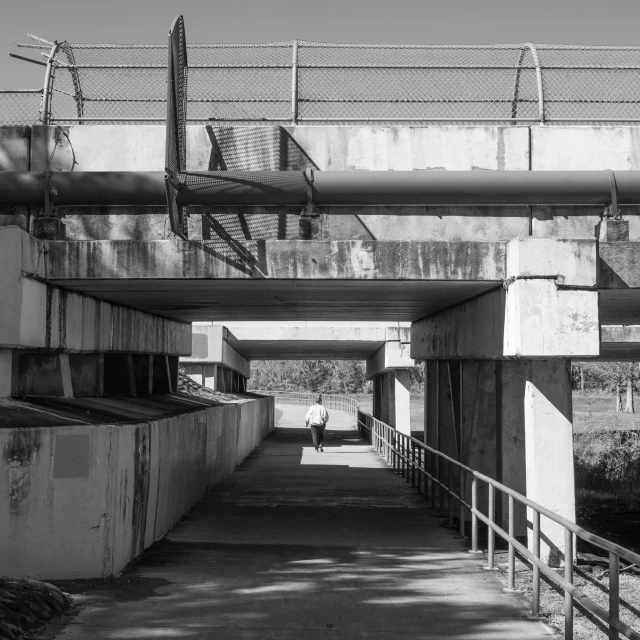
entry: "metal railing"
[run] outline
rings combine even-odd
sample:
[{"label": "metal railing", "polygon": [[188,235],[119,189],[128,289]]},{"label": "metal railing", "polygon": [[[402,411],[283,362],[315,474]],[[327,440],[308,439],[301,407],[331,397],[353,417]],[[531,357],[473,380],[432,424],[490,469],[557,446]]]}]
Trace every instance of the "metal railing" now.
[{"label": "metal railing", "polygon": [[[640,554],[634,552],[593,534],[495,480],[474,470],[417,440],[358,410],[358,430],[399,474],[436,506],[447,511],[449,524],[453,528],[457,511],[460,536],[465,536],[465,514],[471,514],[471,552],[478,553],[478,524],[482,521],[487,527],[487,569],[495,569],[495,538],[496,534],[508,544],[508,558],[507,579],[508,589],[515,590],[515,565],[516,553],[532,566],[533,589],[532,598],[532,618],[540,615],[540,596],[541,574],[564,592],[565,639],[572,640],[574,636],[574,607],[579,607],[588,612],[607,627],[609,640],[616,640],[622,636],[635,640],[640,640],[640,634],[620,619],[620,559],[640,566]],[[605,610],[574,585],[573,563],[575,536],[605,551],[609,558],[609,607]],[[564,577],[540,557],[541,533],[541,516],[564,528],[564,559]],[[515,537],[515,519],[517,504],[532,510],[533,535],[532,552]],[[508,529],[504,529],[496,520],[496,492],[508,499]],[[486,487],[488,495],[487,513],[478,508],[479,483]],[[465,495],[465,488],[470,480],[471,496]]]},{"label": "metal railing", "polygon": [[[277,403],[297,405],[305,405],[309,406],[313,405],[318,394],[317,392],[273,391],[250,389],[249,392],[264,395],[271,395],[275,397]],[[355,415],[358,409],[358,402],[354,399],[347,396],[335,394],[326,394],[322,393],[322,401],[324,406],[328,409],[332,409],[345,411]]]},{"label": "metal railing", "polygon": [[[410,45],[342,44],[293,40],[266,44],[208,44],[188,46],[188,121],[202,123],[309,124],[324,123],[436,123],[535,124],[640,123],[640,46],[578,46],[525,43],[486,45]],[[121,45],[57,43],[30,36],[36,44],[17,44],[11,55],[46,67],[40,121],[44,123],[164,123],[166,116],[167,46],[158,44]],[[0,95],[0,122],[18,119],[6,97]]]}]

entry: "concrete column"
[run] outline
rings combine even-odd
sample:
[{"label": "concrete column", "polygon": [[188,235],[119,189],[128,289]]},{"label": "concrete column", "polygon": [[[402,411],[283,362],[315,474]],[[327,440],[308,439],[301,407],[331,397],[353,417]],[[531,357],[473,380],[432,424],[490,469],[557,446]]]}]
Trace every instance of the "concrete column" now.
[{"label": "concrete column", "polygon": [[102,396],[104,389],[104,354],[89,353],[91,354],[69,354],[69,361],[73,391],[75,396]]},{"label": "concrete column", "polygon": [[[456,373],[460,366],[460,362],[438,361],[438,384],[437,388],[438,396],[438,449],[450,458],[459,459],[459,416],[458,407],[461,394],[459,377]],[[454,372],[452,377],[452,368]]]},{"label": "concrete column", "polygon": [[15,383],[17,377],[18,359],[18,352],[8,349],[0,349],[0,401],[11,398],[12,392],[12,388]]},{"label": "concrete column", "polygon": [[[491,477],[570,520],[575,521],[571,382],[568,361],[563,359],[542,360],[468,361],[462,363],[460,452],[463,463]],[[562,557],[565,537],[561,528],[542,518],[542,557],[558,565]],[[532,549],[532,516],[523,506],[517,506],[515,511],[516,535],[526,537]],[[504,496],[496,503],[496,519],[506,528],[508,520],[508,498]],[[446,440],[446,430],[440,427],[438,433],[438,449],[451,456],[452,443]],[[481,482],[479,488],[479,508],[486,510],[487,490]],[[440,403],[448,397],[440,375]],[[441,422],[450,419],[451,413],[441,410],[438,417]],[[466,495],[470,497],[470,486],[467,482]],[[442,373],[442,360],[439,364]]]},{"label": "concrete column", "polygon": [[106,353],[104,360],[104,393],[107,395],[115,395],[136,396],[136,381],[133,360],[133,355],[129,353]]},{"label": "concrete column", "polygon": [[[526,380],[524,392],[524,420],[526,463],[526,496],[571,521],[575,521],[575,509],[571,383],[569,362],[534,363],[532,380]],[[541,555],[553,566],[560,566],[564,559],[564,529],[542,516],[541,521]],[[532,549],[532,524],[533,512],[529,510],[527,519],[529,530],[529,548]]]},{"label": "concrete column", "polygon": [[12,395],[22,396],[27,395],[34,395],[73,398],[73,388],[68,354],[60,353],[20,352],[18,358],[17,375],[14,361],[12,388]]},{"label": "concrete column", "polygon": [[393,405],[395,426],[398,431],[407,435],[411,435],[410,387],[410,371],[406,369],[398,369],[391,373],[393,380],[393,389],[394,401]]},{"label": "concrete column", "polygon": [[436,360],[427,360],[425,363],[425,381],[424,386],[425,390],[424,395],[425,406],[424,413],[424,440],[427,445],[438,450],[439,445],[438,438],[438,418],[439,414],[438,403],[438,374],[439,362]]},{"label": "concrete column", "polygon": [[153,356],[145,354],[135,354],[133,357],[133,368],[135,383],[135,387],[137,395],[145,395],[153,393]]},{"label": "concrete column", "polygon": [[391,414],[390,407],[391,403],[390,377],[387,371],[380,376],[381,380],[381,393],[380,416],[381,421],[392,426],[396,426],[391,423]]},{"label": "concrete column", "polygon": [[209,389],[213,390],[217,389],[216,385],[217,373],[217,365],[218,364],[214,363],[207,366],[203,374],[203,386]]},{"label": "concrete column", "polygon": [[373,402],[372,413],[373,417],[380,420],[381,419],[382,405],[382,375],[378,375],[373,378]]}]

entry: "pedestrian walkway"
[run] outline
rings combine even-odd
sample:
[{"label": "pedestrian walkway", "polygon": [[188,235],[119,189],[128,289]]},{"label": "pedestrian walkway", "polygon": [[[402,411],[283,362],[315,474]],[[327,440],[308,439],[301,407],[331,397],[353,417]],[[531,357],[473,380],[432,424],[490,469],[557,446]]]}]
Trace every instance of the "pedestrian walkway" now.
[{"label": "pedestrian walkway", "polygon": [[472,639],[511,640],[550,637],[543,624],[525,620],[526,606],[519,596],[502,592],[504,585],[495,573],[482,571],[482,561],[468,553],[465,542],[456,538],[428,508],[422,497],[407,487],[355,431],[353,415],[331,410],[325,454],[314,451],[308,429],[303,429],[306,407],[277,406],[277,430],[239,468],[161,541],[150,548],[113,587],[87,593],[87,607],[58,637],[67,639],[182,638],[201,640],[325,640]]}]

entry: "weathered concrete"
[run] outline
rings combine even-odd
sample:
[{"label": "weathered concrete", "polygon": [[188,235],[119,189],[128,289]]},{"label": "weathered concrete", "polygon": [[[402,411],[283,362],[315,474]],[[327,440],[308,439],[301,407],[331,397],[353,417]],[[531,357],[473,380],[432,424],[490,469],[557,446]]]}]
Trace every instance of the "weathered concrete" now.
[{"label": "weathered concrete", "polygon": [[215,363],[231,369],[246,377],[250,375],[250,361],[238,352],[228,341],[228,330],[223,325],[208,325],[198,324],[192,328],[192,345],[191,356],[183,357],[181,361],[193,365]]},{"label": "weathered concrete", "polygon": [[[570,366],[565,359],[489,361],[468,360],[448,361],[426,361],[425,438],[427,445],[497,480],[575,522],[571,390]],[[557,561],[563,552],[564,540],[562,531],[543,517],[543,556]],[[527,520],[524,507],[516,507],[516,536],[527,535],[531,544],[531,516]],[[507,527],[508,502],[506,497],[497,499],[497,520]],[[486,513],[487,503],[487,488],[479,482],[477,503]],[[471,496],[470,483],[466,483],[466,495]]]},{"label": "weathered concrete", "polygon": [[[574,480],[572,415],[570,378],[567,365],[567,374],[558,376],[548,370],[535,376],[536,381],[528,380],[525,384],[525,414],[526,496],[575,523],[575,485]],[[541,520],[541,557],[552,566],[559,566],[564,560],[564,528],[543,516]],[[529,548],[533,551],[533,511],[528,509]]]},{"label": "weathered concrete", "polygon": [[[30,150],[31,128],[24,126],[0,126],[0,171],[23,171],[30,170]],[[21,206],[20,207],[0,208],[0,227],[16,225],[25,230],[29,230],[29,207]]]},{"label": "weathered concrete", "polygon": [[601,328],[601,347],[600,360],[623,361],[630,361],[634,362],[640,359],[640,325],[603,325]]},{"label": "weathered concrete", "polygon": [[366,377],[370,379],[387,371],[413,367],[415,363],[410,356],[410,328],[389,328],[385,333],[386,342],[366,360]]},{"label": "weathered concrete", "polygon": [[[388,339],[396,339],[390,336],[389,328],[383,323],[372,323],[356,324],[321,322],[285,322],[247,323],[225,323],[227,330],[226,341],[246,357],[252,360],[291,359],[316,359],[320,358],[365,360],[383,346]],[[201,323],[194,323],[194,331],[198,331]]]},{"label": "weathered concrete", "polygon": [[520,357],[593,357],[599,355],[598,294],[596,290],[596,240],[576,240],[517,238],[508,244],[507,277],[504,287],[414,323],[411,332],[411,356],[416,359],[460,358],[481,359]]},{"label": "weathered concrete", "polygon": [[213,406],[208,402],[191,403],[191,409],[177,416],[157,418],[154,404],[150,399],[137,405],[130,399],[127,406],[131,416],[140,416],[127,424],[87,424],[77,419],[68,419],[65,426],[0,429],[0,449],[3,461],[0,479],[0,564],[7,574],[17,576],[42,576],[53,579],[106,577],[117,574],[128,562],[161,537],[208,491],[248,455],[273,428],[273,398],[237,398],[232,405]]},{"label": "weathered concrete", "polygon": [[46,277],[45,254],[48,247],[17,227],[0,228],[0,297],[4,303],[0,306],[0,346],[7,348],[25,349],[30,348],[59,349],[70,352],[113,351],[145,353],[188,354],[191,349],[191,327],[186,324],[147,314],[137,310],[64,290],[42,281]]},{"label": "weathered concrete", "polygon": [[101,589],[98,602],[90,590],[84,594],[90,602],[58,637],[67,639],[157,636],[253,640],[317,640],[335,635],[345,640],[413,638],[435,640],[455,638],[503,640],[549,637],[541,624],[523,620],[526,610],[521,597],[502,592],[503,584],[495,574],[480,571],[481,561],[467,553],[464,544],[429,515],[423,499],[407,489],[353,429],[353,418],[334,410],[324,455],[313,452],[308,430],[298,429],[306,408],[278,406],[278,430],[197,508],[123,575],[126,592],[116,586]]},{"label": "weathered concrete", "polygon": [[[349,170],[534,170],[573,169],[577,170],[636,169],[640,161],[637,127],[420,126],[298,126],[294,127],[188,126],[188,161],[190,169],[269,170],[298,170],[310,167],[322,171]],[[593,237],[602,213],[598,208],[463,207],[459,208],[403,208],[402,214],[413,214],[401,221],[398,208],[388,208],[384,215],[374,215],[366,208],[351,209],[349,217],[326,215],[315,228],[315,237],[326,239],[428,240],[444,238],[459,240],[507,240],[530,233],[536,236]],[[163,170],[164,126],[93,126],[85,124],[81,126],[19,128],[28,136],[19,152],[6,152],[8,156],[30,162],[34,170],[44,170],[49,157],[52,170],[148,170]],[[89,213],[108,213],[100,208],[83,212],[64,208],[69,236],[78,239],[167,237],[165,207],[143,210],[132,208],[120,215],[85,215]],[[215,214],[227,233],[241,240],[298,237],[297,219],[283,211],[279,217],[256,208],[228,209],[220,208],[206,211]],[[190,221],[191,237],[220,239],[196,210]],[[622,209],[628,217],[630,240],[640,240],[640,220],[637,207]],[[6,146],[15,145],[16,128],[6,128]],[[255,211],[260,221],[252,220]]]},{"label": "weathered concrete", "polygon": [[413,319],[490,289],[504,277],[505,247],[503,243],[273,241],[248,243],[248,250],[257,260],[249,264],[230,263],[201,242],[156,241],[150,242],[97,241],[93,242],[52,242],[47,244],[46,276],[51,282],[70,289],[109,299],[147,311],[187,321],[208,320],[333,319],[396,321]]}]

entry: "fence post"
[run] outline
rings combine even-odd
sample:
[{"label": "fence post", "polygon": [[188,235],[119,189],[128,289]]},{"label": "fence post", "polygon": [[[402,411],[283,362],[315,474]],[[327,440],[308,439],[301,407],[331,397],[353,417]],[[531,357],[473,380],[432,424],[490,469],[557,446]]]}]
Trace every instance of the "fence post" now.
[{"label": "fence post", "polygon": [[298,123],[298,41],[296,38],[293,42],[292,61],[292,79],[291,100],[292,124],[295,125]]}]

